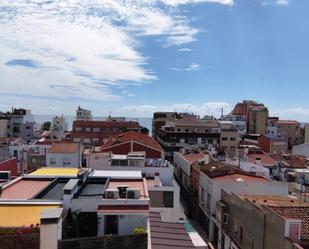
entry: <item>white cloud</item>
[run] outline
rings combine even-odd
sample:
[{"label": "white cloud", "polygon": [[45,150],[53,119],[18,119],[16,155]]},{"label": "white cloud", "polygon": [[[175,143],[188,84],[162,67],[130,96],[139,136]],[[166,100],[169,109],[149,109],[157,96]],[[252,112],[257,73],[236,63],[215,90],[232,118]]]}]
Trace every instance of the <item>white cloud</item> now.
[{"label": "white cloud", "polygon": [[[51,97],[73,97],[100,100],[114,100],[121,97],[112,93],[110,86],[120,86],[129,82],[140,84],[157,79],[153,72],[147,68],[147,60],[138,50],[140,36],[158,36],[160,41],[166,46],[182,45],[195,41],[199,29],[192,26],[188,17],[181,14],[176,10],[178,5],[210,2],[227,5],[233,5],[233,0],[92,0],[70,0],[66,1],[58,0],[47,1],[43,0],[1,0],[0,5],[0,65],[1,85],[0,92],[4,93],[33,95]],[[33,68],[18,66],[7,66],[6,63],[17,59],[36,61],[41,67]],[[197,65],[192,65],[191,70],[198,70]]]},{"label": "white cloud", "polygon": [[277,0],[276,3],[278,5],[285,5],[283,6],[289,5],[289,0]]},{"label": "white cloud", "polygon": [[289,119],[307,122],[309,121],[309,108],[299,107],[291,107],[289,108],[276,108],[270,109],[270,115],[279,117],[282,119]]},{"label": "white cloud", "polygon": [[195,63],[191,63],[188,67],[184,68],[180,68],[174,67],[170,68],[171,70],[178,71],[198,71],[200,69],[200,65]]},{"label": "white cloud", "polygon": [[177,50],[180,52],[190,52],[193,50],[190,48],[181,48]]}]

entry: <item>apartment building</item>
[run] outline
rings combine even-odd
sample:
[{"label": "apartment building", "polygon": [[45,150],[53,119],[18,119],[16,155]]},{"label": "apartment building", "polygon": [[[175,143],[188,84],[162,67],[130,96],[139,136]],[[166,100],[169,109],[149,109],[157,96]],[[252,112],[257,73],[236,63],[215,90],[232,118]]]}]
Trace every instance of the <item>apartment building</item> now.
[{"label": "apartment building", "polygon": [[309,212],[309,204],[298,201],[292,198],[280,196],[246,195],[240,195],[232,194],[222,191],[222,199],[217,202],[216,223],[216,235],[217,239],[215,243],[217,249],[236,249],[259,248],[271,249],[278,248],[287,249],[308,248],[309,242],[308,218]]},{"label": "apartment building", "polygon": [[253,173],[246,172],[227,164],[220,162],[215,162],[201,167],[200,180],[199,202],[200,214],[200,221],[211,241],[215,243],[215,249],[217,245],[218,230],[217,232],[216,224],[213,218],[216,213],[216,205],[217,201],[221,200],[221,191],[223,190],[228,193],[243,194],[272,195],[288,196],[288,185],[287,183],[272,181],[263,177],[257,176]]},{"label": "apartment building", "polygon": [[236,152],[238,145],[238,132],[232,128],[228,129],[223,129],[221,126],[220,137],[220,147],[225,153],[228,158],[232,158],[236,156]]},{"label": "apartment building", "polygon": [[139,123],[132,121],[116,121],[108,120],[104,121],[84,120],[77,120],[73,122],[73,129],[71,135],[71,140],[74,142],[80,142],[85,145],[94,145],[98,146],[102,145],[107,142],[110,136],[121,133],[121,132],[126,131],[135,130],[135,131],[139,130]]},{"label": "apartment building", "polygon": [[80,107],[79,105],[78,108],[76,111],[76,120],[92,120],[93,116],[92,118],[92,114],[91,111]]},{"label": "apartment building", "polygon": [[288,150],[288,142],[286,138],[284,137],[272,135],[266,134],[268,135],[263,135],[258,138],[258,146],[262,148],[261,149],[267,153],[273,154],[277,154],[286,153]]},{"label": "apartment building", "polygon": [[294,120],[279,120],[275,122],[275,126],[276,125],[278,130],[278,134],[288,139],[289,149],[291,149],[293,145],[296,145],[301,143],[301,127],[299,122]]},{"label": "apartment building", "polygon": [[216,148],[220,148],[220,130],[218,121],[213,119],[203,119],[191,116],[189,117],[166,122],[166,125],[161,127],[157,132],[155,138],[161,145],[165,150],[167,158],[172,160],[174,152],[180,151],[183,148],[194,146],[201,149]]},{"label": "apartment building", "polygon": [[65,132],[68,131],[68,125],[65,121],[65,119],[62,114],[62,116],[57,116],[53,117],[52,125],[51,130],[51,135],[53,139],[56,139],[61,140],[65,138]]}]

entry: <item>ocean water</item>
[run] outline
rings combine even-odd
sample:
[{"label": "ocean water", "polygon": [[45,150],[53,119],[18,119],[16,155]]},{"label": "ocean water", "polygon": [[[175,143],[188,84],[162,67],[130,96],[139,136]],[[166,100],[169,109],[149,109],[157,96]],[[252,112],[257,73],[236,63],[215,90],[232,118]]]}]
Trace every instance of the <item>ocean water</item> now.
[{"label": "ocean water", "polygon": [[[150,132],[151,135],[152,125],[152,118],[132,117],[127,117],[126,120],[131,121],[135,121],[139,122],[140,125],[146,127]],[[55,115],[43,115],[33,114],[35,121],[36,122],[40,124],[41,124],[47,121],[52,121],[52,120]],[[68,129],[71,130],[72,128],[73,121],[75,120],[75,116],[71,115],[64,115],[64,117],[67,124],[68,122]],[[94,117],[94,119],[104,120],[107,117]]]}]

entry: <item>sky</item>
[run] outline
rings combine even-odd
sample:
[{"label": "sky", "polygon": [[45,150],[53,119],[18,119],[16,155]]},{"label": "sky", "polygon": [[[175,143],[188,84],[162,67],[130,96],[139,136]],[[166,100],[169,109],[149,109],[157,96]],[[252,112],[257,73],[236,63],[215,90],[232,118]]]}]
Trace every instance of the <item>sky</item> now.
[{"label": "sky", "polygon": [[95,0],[0,0],[0,111],[10,110],[12,106],[30,109],[36,114],[74,114],[78,105],[91,110],[94,115],[107,116],[151,117],[154,111],[184,111],[218,116],[222,107],[225,113],[229,113],[235,104],[245,99],[252,99],[263,103],[269,108],[271,116],[279,116],[284,119],[295,119],[309,122],[309,102],[307,98],[309,90],[309,17],[307,13],[309,6],[309,0]]}]

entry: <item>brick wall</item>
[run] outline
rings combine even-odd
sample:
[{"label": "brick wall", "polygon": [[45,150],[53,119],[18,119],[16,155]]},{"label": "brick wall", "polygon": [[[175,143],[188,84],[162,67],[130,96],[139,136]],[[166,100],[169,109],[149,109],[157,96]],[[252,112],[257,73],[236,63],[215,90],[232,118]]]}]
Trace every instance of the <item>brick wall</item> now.
[{"label": "brick wall", "polygon": [[147,249],[147,234],[143,235],[113,235],[101,237],[97,237],[79,238],[74,239],[62,240],[58,242],[58,249],[99,249],[97,248],[104,249],[123,249],[127,248],[142,249]]},{"label": "brick wall", "polygon": [[17,168],[17,159],[15,158],[14,158],[1,162],[0,163],[0,171],[10,171],[12,177],[16,177],[18,175]]},{"label": "brick wall", "polygon": [[14,235],[0,235],[0,248],[3,249],[40,249],[40,234],[38,233],[32,233],[34,234]]}]

